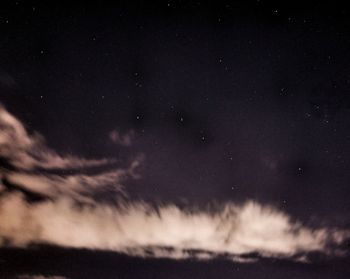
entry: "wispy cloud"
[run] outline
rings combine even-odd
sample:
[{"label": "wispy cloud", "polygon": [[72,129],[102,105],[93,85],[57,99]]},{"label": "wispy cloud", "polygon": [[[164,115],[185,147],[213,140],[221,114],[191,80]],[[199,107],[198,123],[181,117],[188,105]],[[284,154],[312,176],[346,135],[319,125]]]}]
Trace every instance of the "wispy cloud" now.
[{"label": "wispy cloud", "polygon": [[[125,191],[122,185],[127,178],[136,178],[135,170],[140,162],[138,158],[125,168],[116,168],[112,159],[93,160],[71,156],[62,156],[48,148],[41,136],[28,134],[22,123],[0,106],[0,155],[10,165],[0,168],[0,175],[3,184],[0,188],[0,245],[24,246],[34,243],[44,243],[68,247],[110,250],[145,257],[166,257],[178,259],[193,257],[200,259],[208,259],[221,255],[225,255],[235,261],[250,261],[244,256],[253,252],[266,257],[289,258],[315,251],[329,254],[338,255],[337,247],[349,236],[349,232],[323,227],[312,229],[302,224],[276,208],[250,201],[240,204],[226,203],[215,209],[197,209],[181,208],[172,203],[155,206],[139,201],[124,199],[113,205],[99,202],[93,197],[102,189],[115,189],[118,194]],[[41,194],[47,198],[39,202],[29,202],[20,189]],[[52,168],[68,171],[72,168],[74,172],[68,174],[57,172],[52,172]],[[16,191],[7,191],[6,183],[17,185]],[[98,172],[89,173],[84,169],[98,166]]]},{"label": "wispy cloud", "polygon": [[140,163],[140,157],[136,157],[125,167],[117,167],[119,161],[112,158],[94,159],[88,159],[70,155],[63,155],[59,154],[47,146],[43,137],[37,133],[30,134],[19,120],[8,112],[4,107],[0,105],[0,158],[3,165],[0,171],[0,178],[25,190],[43,195],[46,197],[53,198],[67,196],[74,200],[86,201],[98,192],[106,189],[125,194],[122,183],[127,177],[137,177],[135,170]]},{"label": "wispy cloud", "polygon": [[8,159],[10,163],[18,168],[25,169],[31,169],[38,167],[48,169],[80,168],[85,167],[102,166],[112,162],[113,161],[107,158],[95,160],[81,158],[69,155],[61,156],[47,146],[43,137],[39,133],[29,134],[22,123],[12,115],[0,104],[0,153],[1,157]]},{"label": "wispy cloud", "polygon": [[132,130],[129,131],[125,133],[122,133],[116,130],[112,130],[109,134],[109,137],[112,142],[116,144],[124,146],[128,146],[132,145],[133,140],[135,136],[135,132]]}]

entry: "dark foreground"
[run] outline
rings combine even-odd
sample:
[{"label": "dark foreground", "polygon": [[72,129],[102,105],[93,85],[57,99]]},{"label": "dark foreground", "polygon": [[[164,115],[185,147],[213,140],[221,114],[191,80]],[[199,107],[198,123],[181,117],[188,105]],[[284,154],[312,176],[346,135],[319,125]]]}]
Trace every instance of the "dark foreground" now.
[{"label": "dark foreground", "polygon": [[73,279],[78,278],[86,279],[91,278],[113,279],[122,278],[164,278],[168,279],[175,278],[258,278],[318,278],[350,278],[350,257],[334,259],[326,259],[318,258],[312,264],[299,263],[283,260],[262,259],[254,263],[236,263],[222,259],[206,261],[184,260],[179,261],[166,259],[146,259],[130,257],[111,252],[99,252],[88,250],[66,249],[44,246],[46,247],[34,247],[29,249],[5,248],[0,248],[0,279],[16,278],[20,275],[62,276]]}]

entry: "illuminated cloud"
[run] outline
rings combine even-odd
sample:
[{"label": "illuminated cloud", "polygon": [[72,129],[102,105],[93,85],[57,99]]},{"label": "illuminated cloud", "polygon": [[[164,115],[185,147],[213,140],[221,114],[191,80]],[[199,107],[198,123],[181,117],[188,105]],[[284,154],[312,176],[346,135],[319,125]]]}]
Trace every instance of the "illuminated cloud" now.
[{"label": "illuminated cloud", "polygon": [[[43,137],[37,133],[29,134],[21,122],[0,105],[0,156],[1,162],[6,164],[0,170],[0,177],[2,181],[6,180],[7,182],[17,186],[21,189],[42,195],[49,198],[55,198],[59,196],[68,196],[73,199],[86,202],[97,192],[106,190],[113,191],[125,195],[122,182],[129,177],[137,177],[135,170],[139,164],[141,157],[134,158],[127,167],[115,167],[118,163],[116,159],[106,158],[97,160],[81,158],[70,155],[61,155],[51,149],[47,146]],[[5,187],[2,182],[0,189],[1,192]]]},{"label": "illuminated cloud", "polygon": [[[153,206],[143,202],[122,199],[114,204],[108,204],[97,201],[94,197],[100,191],[106,189],[116,191],[116,198],[122,193],[126,196],[122,183],[128,178],[137,178],[135,170],[140,163],[139,159],[133,160],[131,164],[124,168],[116,168],[113,159],[91,160],[70,156],[61,156],[46,146],[41,136],[28,134],[22,123],[0,106],[0,157],[11,165],[0,169],[0,177],[2,181],[0,188],[0,245],[8,245],[24,247],[32,243],[51,244],[66,247],[108,250],[144,257],[165,257],[177,259],[193,258],[200,259],[208,259],[222,255],[241,262],[252,261],[245,255],[253,253],[266,257],[289,258],[302,257],[311,251],[335,255],[339,254],[339,245],[349,237],[349,232],[322,227],[315,229],[307,227],[276,208],[250,201],[240,204],[227,203],[213,209],[184,209],[172,204]],[[26,191],[43,195],[45,198],[39,202],[31,202],[26,199]],[[98,172],[89,173],[85,170],[99,166]],[[15,191],[6,191],[8,185],[16,185]],[[66,170],[63,172],[52,172],[52,169]]]},{"label": "illuminated cloud", "polygon": [[51,149],[47,147],[42,136],[36,133],[32,134],[28,133],[22,123],[12,115],[0,104],[0,157],[10,160],[8,161],[16,167],[27,170],[37,167],[48,169],[54,169],[77,168],[102,166],[112,162],[112,160],[108,159],[90,160],[69,155],[61,156]]},{"label": "illuminated cloud", "polygon": [[183,258],[196,255],[197,250],[199,259],[205,257],[209,258],[221,254],[229,254],[233,256],[242,255],[255,252],[267,257],[291,257],[295,255],[315,251],[329,253],[328,247],[330,243],[339,244],[348,236],[347,232],[335,232],[325,228],[313,230],[291,221],[289,216],[269,206],[264,206],[251,201],[241,205],[227,204],[221,209],[213,212],[204,210],[190,211],[183,210],[174,205],[167,205],[154,208],[144,203],[132,202],[127,202],[118,206],[99,205],[95,206],[78,206],[71,200],[65,198],[33,204],[27,203],[19,193],[12,193],[3,196],[0,200],[0,233],[4,244],[9,243],[16,246],[25,246],[31,243],[47,243],[67,247],[109,250],[127,253],[132,255],[160,257]]}]

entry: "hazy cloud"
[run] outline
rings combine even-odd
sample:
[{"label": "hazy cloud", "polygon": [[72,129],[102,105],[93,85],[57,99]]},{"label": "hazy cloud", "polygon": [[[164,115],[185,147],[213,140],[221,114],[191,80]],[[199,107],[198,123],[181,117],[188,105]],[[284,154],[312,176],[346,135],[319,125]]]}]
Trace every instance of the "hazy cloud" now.
[{"label": "hazy cloud", "polygon": [[16,85],[16,81],[15,80],[12,76],[5,72],[1,70],[0,71],[0,87],[3,86],[3,87],[12,88]]},{"label": "hazy cloud", "polygon": [[123,146],[129,146],[131,145],[134,138],[135,134],[133,130],[131,130],[125,133],[122,133],[116,130],[112,130],[109,134],[109,137],[112,142]]}]

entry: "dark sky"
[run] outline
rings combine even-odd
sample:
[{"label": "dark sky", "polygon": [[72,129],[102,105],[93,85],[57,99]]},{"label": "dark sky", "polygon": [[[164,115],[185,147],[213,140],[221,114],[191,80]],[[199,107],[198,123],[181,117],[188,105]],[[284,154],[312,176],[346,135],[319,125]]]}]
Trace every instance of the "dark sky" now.
[{"label": "dark sky", "polygon": [[[114,157],[127,161],[130,156],[144,156],[138,171],[141,177],[128,182],[126,186],[130,199],[159,203],[171,202],[183,206],[252,200],[273,205],[312,226],[321,221],[335,226],[349,228],[350,196],[350,9],[335,1],[322,4],[317,1],[300,1],[254,1],[158,1],[117,1],[113,4],[101,1],[94,4],[62,2],[16,1],[1,1],[0,9],[0,102],[32,131],[39,131],[52,149],[65,154],[73,154],[87,158]],[[45,266],[44,274],[60,274],[74,278],[89,278],[81,273],[92,260],[98,269],[99,258],[107,257],[106,275],[91,278],[113,278],[110,263],[116,257],[116,267],[123,265],[116,278],[141,278],[143,274],[153,274],[145,278],[323,278],[345,278],[349,271],[348,259],[342,259],[333,265],[327,261],[308,266],[285,262],[261,262],[251,265],[243,264],[240,271],[235,271],[240,264],[217,260],[210,262],[172,262],[168,260],[145,260],[82,251],[82,260],[69,266],[66,257],[67,271],[51,263],[53,272]],[[14,268],[23,269],[23,273],[42,274],[40,259],[56,259],[58,254],[66,253],[68,258],[80,253],[46,248],[35,250],[4,250],[0,251],[0,278],[2,261],[9,262],[5,267],[7,276],[12,276]],[[115,130],[123,134],[132,134],[132,144],[116,145],[110,140],[110,133]],[[37,270],[33,270],[29,253],[38,257]]]}]

